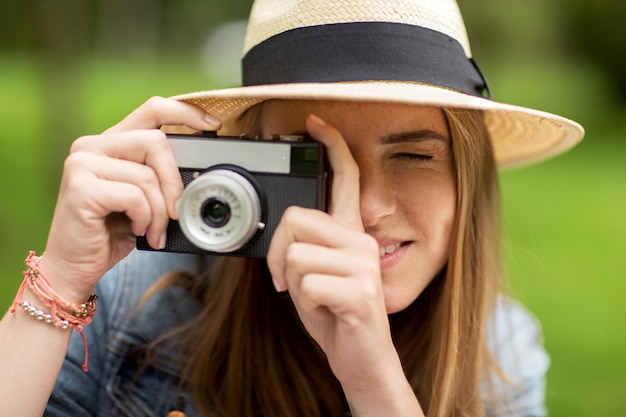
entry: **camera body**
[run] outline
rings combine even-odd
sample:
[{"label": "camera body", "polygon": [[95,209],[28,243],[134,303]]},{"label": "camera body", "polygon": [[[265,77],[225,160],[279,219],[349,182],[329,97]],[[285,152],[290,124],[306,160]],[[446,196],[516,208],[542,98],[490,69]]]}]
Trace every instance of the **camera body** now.
[{"label": "camera body", "polygon": [[[219,136],[212,132],[203,132],[203,136],[181,135],[168,135],[168,140],[179,168],[184,187],[178,210],[179,220],[170,220],[167,230],[167,237],[164,251],[172,252],[253,257],[266,257],[271,238],[285,210],[291,205],[326,210],[329,171],[325,150],[322,144],[298,135],[276,136],[266,140]],[[137,249],[152,250],[144,237],[137,237]]]}]

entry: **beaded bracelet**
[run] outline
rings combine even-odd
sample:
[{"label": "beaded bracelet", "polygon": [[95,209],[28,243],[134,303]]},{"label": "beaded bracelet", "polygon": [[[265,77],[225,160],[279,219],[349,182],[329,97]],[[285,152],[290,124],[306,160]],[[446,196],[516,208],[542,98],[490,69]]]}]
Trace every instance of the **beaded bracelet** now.
[{"label": "beaded bracelet", "polygon": [[62,329],[66,329],[70,328],[70,323],[66,320],[54,319],[50,313],[46,314],[45,311],[39,309],[35,306],[31,304],[27,301],[23,301],[19,306],[30,315],[41,321],[51,324]]},{"label": "beaded bracelet", "polygon": [[[74,328],[81,335],[85,351],[84,363],[82,368],[86,373],[88,370],[88,348],[83,331],[83,327],[91,323],[93,316],[96,312],[96,303],[98,298],[96,294],[92,294],[86,302],[79,305],[65,301],[55,292],[40,266],[41,257],[37,257],[32,250],[25,261],[27,268],[23,273],[24,279],[9,312],[13,314],[19,306],[30,315],[41,321],[62,329]],[[29,302],[21,299],[26,286],[50,309],[50,313],[40,310]]]}]

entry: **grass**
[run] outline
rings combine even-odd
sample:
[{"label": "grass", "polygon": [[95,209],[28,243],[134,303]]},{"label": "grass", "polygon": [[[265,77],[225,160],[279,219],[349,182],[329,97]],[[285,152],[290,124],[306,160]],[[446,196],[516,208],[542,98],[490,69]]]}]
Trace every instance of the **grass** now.
[{"label": "grass", "polygon": [[[626,282],[625,238],[626,234],[626,141],[626,127],[614,126],[599,131],[590,130],[583,144],[563,156],[536,166],[502,173],[504,244],[505,263],[512,293],[524,302],[541,320],[552,361],[548,386],[548,405],[553,416],[626,416],[626,334],[624,330]],[[75,67],[68,96],[56,103],[50,102],[50,89],[45,87],[45,74],[39,62],[30,57],[0,56],[0,80],[2,131],[0,140],[0,308],[7,308],[21,279],[22,261],[30,249],[43,251],[58,181],[62,158],[43,150],[56,150],[62,155],[76,135],[98,132],[113,124],[151,95],[168,95],[210,87],[210,83],[198,68],[184,61],[164,62],[155,67],[131,62],[93,61]],[[504,69],[502,79],[491,80],[494,90],[503,92],[497,98],[532,105],[532,93],[547,101],[547,110],[568,109],[566,115],[586,117],[585,108],[573,102],[589,103],[588,97],[597,89],[594,83],[585,83],[586,74],[576,73],[565,78],[559,71],[550,70],[550,78],[542,80],[538,71],[523,71],[522,76]],[[53,120],[60,130],[67,124],[67,137],[49,129],[50,113],[63,120]],[[574,97],[563,94],[572,83],[582,85]],[[499,88],[508,77],[515,80],[513,90]],[[523,87],[533,79],[533,89]]]},{"label": "grass", "polygon": [[[588,141],[569,153],[549,162],[517,172],[503,173],[502,178],[504,209],[504,224],[507,238],[505,248],[507,270],[513,292],[541,319],[548,349],[553,359],[549,376],[548,405],[555,416],[620,416],[626,414],[626,400],[623,395],[626,385],[626,334],[623,330],[626,311],[623,297],[626,293],[624,243],[626,231],[626,166],[623,162],[626,144],[615,141],[604,141],[601,146],[590,142],[600,138],[588,137]],[[622,137],[626,132],[614,132]]]}]

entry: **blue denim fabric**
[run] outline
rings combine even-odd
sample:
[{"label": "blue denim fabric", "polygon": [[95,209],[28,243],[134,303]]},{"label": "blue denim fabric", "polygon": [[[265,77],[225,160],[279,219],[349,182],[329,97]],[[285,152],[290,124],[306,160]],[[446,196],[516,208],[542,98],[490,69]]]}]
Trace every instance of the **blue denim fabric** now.
[{"label": "blue denim fabric", "polygon": [[[546,376],[550,363],[549,357],[543,346],[543,337],[539,322],[518,302],[508,299],[500,299],[494,315],[490,318],[488,330],[487,344],[501,370],[504,374],[503,378],[494,376],[483,384],[483,397],[488,398],[487,394],[490,381],[492,389],[501,405],[505,416],[543,417],[548,415],[545,405]],[[493,413],[485,399],[486,417],[496,417],[498,414]]]},{"label": "blue denim fabric", "polygon": [[[89,348],[89,373],[84,373],[81,368],[84,352],[81,338],[75,333],[72,337],[66,359],[46,409],[44,416],[51,417],[83,416],[88,417],[163,417],[174,408],[182,406],[189,417],[200,417],[188,393],[181,389],[178,370],[173,359],[174,352],[160,351],[158,367],[146,366],[140,347],[197,313],[201,307],[184,289],[174,288],[159,292],[136,314],[135,308],[145,290],[165,273],[172,270],[184,270],[195,273],[203,269],[211,259],[188,255],[135,251],[108,273],[98,285],[96,291],[100,297],[93,323],[84,329]],[[540,328],[534,318],[519,304],[502,300],[491,322],[489,343],[506,375],[518,384],[514,388],[494,378],[493,383],[509,415],[530,416],[546,416],[544,404],[545,376],[550,361],[542,345]]]}]

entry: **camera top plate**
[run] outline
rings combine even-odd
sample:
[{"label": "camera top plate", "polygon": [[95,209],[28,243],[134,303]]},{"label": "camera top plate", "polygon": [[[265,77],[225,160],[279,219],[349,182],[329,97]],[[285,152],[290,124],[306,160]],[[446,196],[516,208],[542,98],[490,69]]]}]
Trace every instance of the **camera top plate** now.
[{"label": "camera top plate", "polygon": [[169,143],[177,163],[180,168],[204,170],[209,167],[221,164],[228,164],[241,167],[251,172],[274,174],[317,175],[325,163],[323,145],[300,135],[275,135],[268,139],[254,139],[241,136],[218,136],[213,132],[203,132],[202,136],[192,135],[168,135]]}]

